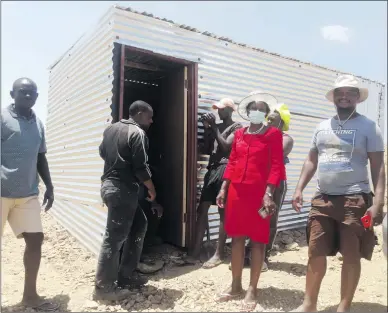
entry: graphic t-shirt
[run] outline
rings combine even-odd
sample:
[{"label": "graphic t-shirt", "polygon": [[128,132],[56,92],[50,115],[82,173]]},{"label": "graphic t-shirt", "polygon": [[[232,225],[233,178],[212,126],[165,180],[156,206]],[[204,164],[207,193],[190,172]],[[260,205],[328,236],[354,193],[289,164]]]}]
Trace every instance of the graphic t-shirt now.
[{"label": "graphic t-shirt", "polygon": [[319,192],[331,195],[339,195],[352,194],[364,192],[366,193],[370,192],[370,188],[368,172],[368,152],[373,152],[384,151],[383,141],[380,128],[375,122],[362,115],[360,115],[355,118],[348,120],[342,129],[338,129],[338,121],[332,118],[328,120],[321,122],[316,129],[313,138],[312,147],[318,151],[318,175],[317,188]]}]

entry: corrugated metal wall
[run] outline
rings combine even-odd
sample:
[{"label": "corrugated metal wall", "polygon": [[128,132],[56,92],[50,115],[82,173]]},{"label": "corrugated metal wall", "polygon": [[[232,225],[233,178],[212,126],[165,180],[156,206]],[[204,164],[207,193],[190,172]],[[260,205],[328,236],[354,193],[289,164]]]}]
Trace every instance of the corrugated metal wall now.
[{"label": "corrugated metal wall", "polygon": [[[99,192],[101,172],[103,164],[98,154],[98,148],[104,128],[110,123],[113,73],[112,52],[114,42],[145,49],[159,53],[184,59],[199,62],[198,91],[199,113],[210,110],[210,102],[228,96],[237,102],[253,90],[262,89],[272,93],[281,101],[288,104],[293,114],[290,134],[295,140],[295,145],[290,157],[291,164],[287,167],[289,190],[281,212],[279,226],[281,230],[303,226],[308,212],[308,202],[302,214],[296,214],[290,206],[290,197],[298,178],[301,167],[309,149],[312,133],[317,123],[334,114],[333,105],[327,102],[324,97],[325,92],[332,84],[336,76],[334,72],[303,63],[247,48],[181,28],[175,24],[131,12],[118,8],[112,8],[100,21],[95,31],[87,34],[68,51],[51,70],[47,126],[48,156],[56,192],[55,208],[51,212],[77,239],[93,252],[98,253],[105,224],[106,212],[102,205]],[[381,85],[366,81],[370,90],[370,98],[365,108],[367,115],[373,118],[378,110],[378,94],[382,89]],[[209,214],[212,230],[212,238],[216,237],[219,217],[216,208],[212,208]],[[305,199],[309,199],[314,189],[314,181],[306,188]],[[205,170],[198,173],[198,187],[200,190]],[[206,167],[206,156],[202,158],[202,167]],[[199,139],[202,132],[200,128]]]},{"label": "corrugated metal wall", "polygon": [[112,64],[113,36],[109,12],[101,19],[96,32],[88,33],[57,62],[50,71],[49,82],[49,92],[48,115],[46,129],[47,133],[48,159],[55,190],[55,206],[51,211],[55,218],[92,252],[97,254],[100,248],[102,235],[106,221],[106,211],[102,206],[99,189],[103,163],[98,153],[98,148],[104,128],[110,124],[113,74]]},{"label": "corrugated metal wall", "polygon": [[[304,226],[309,207],[307,202],[302,213],[298,214],[291,208],[290,199],[297,182],[302,165],[309,149],[313,131],[319,122],[335,113],[334,106],[325,99],[325,93],[332,85],[338,73],[315,66],[254,50],[185,29],[169,22],[125,10],[117,7],[114,13],[114,34],[119,37],[118,42],[128,45],[175,57],[199,62],[198,89],[199,98],[198,102],[199,113],[209,111],[211,102],[228,96],[237,102],[253,90],[262,89],[275,95],[279,101],[287,103],[293,114],[292,122],[289,133],[295,140],[295,145],[290,157],[291,162],[287,167],[287,171],[289,190],[283,207],[280,214],[279,229],[282,230]],[[364,84],[369,88],[370,94],[368,101],[360,106],[360,112],[375,120],[383,121],[377,117],[379,110],[379,97],[383,88],[381,84],[364,79]],[[216,239],[218,230],[218,215],[216,207],[212,207],[209,213],[212,237]],[[198,193],[200,190],[206,170],[206,157],[199,155],[199,162],[201,169],[198,174]],[[311,181],[305,192],[304,196],[307,201],[315,190],[315,180]],[[199,139],[203,131],[199,123]],[[237,115],[234,120],[241,120]]]}]

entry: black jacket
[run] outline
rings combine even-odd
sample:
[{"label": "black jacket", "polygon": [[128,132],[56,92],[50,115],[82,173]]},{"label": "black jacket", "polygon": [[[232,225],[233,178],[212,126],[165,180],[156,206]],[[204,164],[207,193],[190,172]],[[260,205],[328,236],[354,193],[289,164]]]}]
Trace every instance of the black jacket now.
[{"label": "black jacket", "polygon": [[137,185],[151,179],[151,174],[148,163],[148,139],[144,131],[131,119],[127,120],[122,120],[109,126],[103,133],[103,140],[99,148],[100,155],[105,162],[104,167],[104,172],[101,178],[102,181],[109,179],[120,180],[128,186]]}]

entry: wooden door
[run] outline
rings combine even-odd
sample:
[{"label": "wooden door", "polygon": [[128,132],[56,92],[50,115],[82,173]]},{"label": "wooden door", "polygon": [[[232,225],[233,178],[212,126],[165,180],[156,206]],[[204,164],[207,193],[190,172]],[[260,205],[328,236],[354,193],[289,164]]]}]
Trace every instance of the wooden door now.
[{"label": "wooden door", "polygon": [[185,246],[186,224],[185,218],[186,214],[187,180],[186,182],[187,168],[187,67],[181,67],[168,74],[161,84],[161,112],[160,116],[163,116],[163,120],[159,121],[161,136],[163,143],[161,147],[162,168],[161,172],[164,183],[162,189],[159,193],[161,203],[164,208],[164,215],[160,226],[163,239],[167,242],[180,246]]}]

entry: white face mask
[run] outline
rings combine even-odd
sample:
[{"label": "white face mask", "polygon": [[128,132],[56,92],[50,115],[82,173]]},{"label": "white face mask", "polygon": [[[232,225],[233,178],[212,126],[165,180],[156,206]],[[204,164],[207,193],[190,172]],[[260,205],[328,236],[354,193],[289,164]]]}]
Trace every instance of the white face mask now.
[{"label": "white face mask", "polygon": [[249,114],[249,119],[252,124],[259,124],[264,122],[266,117],[266,114],[264,112],[258,111],[250,111]]}]

